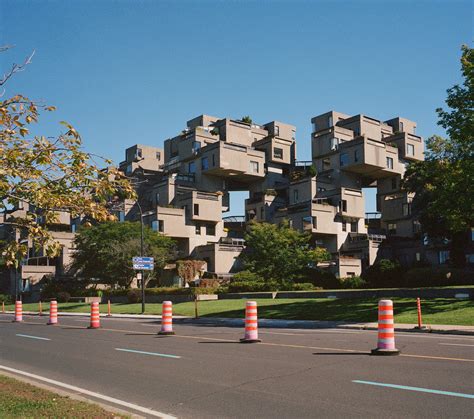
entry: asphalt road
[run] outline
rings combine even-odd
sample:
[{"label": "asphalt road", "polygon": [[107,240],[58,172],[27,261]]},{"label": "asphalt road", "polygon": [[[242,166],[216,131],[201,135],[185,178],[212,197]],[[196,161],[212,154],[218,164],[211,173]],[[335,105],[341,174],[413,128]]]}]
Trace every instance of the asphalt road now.
[{"label": "asphalt road", "polygon": [[89,331],[87,317],[60,318],[60,326],[46,326],[47,317],[24,316],[25,323],[11,323],[12,315],[0,315],[0,375],[2,366],[34,374],[181,418],[271,418],[336,417],[393,418],[474,417],[474,336],[397,333],[396,342],[403,355],[392,357],[369,356],[370,350],[376,347],[376,332],[328,329],[299,330],[277,329],[260,329],[261,344],[242,344],[238,342],[243,335],[241,328],[181,325],[175,325],[176,337],[158,337],[159,322],[139,320],[101,319],[102,329]]}]

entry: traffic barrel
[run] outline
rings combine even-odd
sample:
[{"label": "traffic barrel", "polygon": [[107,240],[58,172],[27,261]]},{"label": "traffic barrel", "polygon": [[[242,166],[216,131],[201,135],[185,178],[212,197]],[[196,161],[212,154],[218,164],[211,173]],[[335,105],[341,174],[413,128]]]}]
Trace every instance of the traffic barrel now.
[{"label": "traffic barrel", "polygon": [[22,314],[22,301],[16,301],[15,304],[15,315],[14,322],[21,322],[23,321]]},{"label": "traffic barrel", "polygon": [[162,335],[173,335],[175,334],[173,330],[172,321],[172,302],[170,301],[164,301],[162,305],[162,316],[161,329],[159,333],[157,334]]},{"label": "traffic barrel", "polygon": [[91,305],[91,313],[90,324],[89,329],[95,329],[100,328],[100,320],[99,303],[97,302],[92,302]]},{"label": "traffic barrel", "polygon": [[380,300],[378,304],[378,341],[377,348],[371,351],[372,355],[398,355],[400,352],[395,346],[394,321],[393,314],[393,302],[390,300]]},{"label": "traffic barrel", "polygon": [[58,322],[58,311],[57,302],[56,300],[52,300],[50,301],[49,316],[49,320],[47,324],[50,325],[56,325]]},{"label": "traffic barrel", "polygon": [[239,341],[243,343],[253,343],[262,342],[258,338],[258,324],[257,305],[257,301],[246,301],[245,318],[245,337]]}]

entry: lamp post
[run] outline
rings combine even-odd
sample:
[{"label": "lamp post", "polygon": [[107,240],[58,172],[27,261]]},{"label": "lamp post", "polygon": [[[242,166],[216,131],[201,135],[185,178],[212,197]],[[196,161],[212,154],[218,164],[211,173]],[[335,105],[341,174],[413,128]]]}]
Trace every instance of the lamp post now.
[{"label": "lamp post", "polygon": [[[141,232],[140,249],[140,257],[144,257],[144,233],[143,212],[139,202],[138,198],[136,202],[140,215]],[[145,277],[144,275],[145,273],[143,269],[141,271],[141,276],[142,276],[141,280],[142,310],[142,314],[146,313],[145,312]]]}]

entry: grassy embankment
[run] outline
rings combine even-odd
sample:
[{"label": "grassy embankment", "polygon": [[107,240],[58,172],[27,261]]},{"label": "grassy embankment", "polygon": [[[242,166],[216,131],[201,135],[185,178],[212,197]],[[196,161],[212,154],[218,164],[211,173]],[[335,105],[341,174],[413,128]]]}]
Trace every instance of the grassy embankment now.
[{"label": "grassy embankment", "polygon": [[[363,322],[377,322],[377,299],[257,299],[260,318],[298,320],[317,320]],[[423,323],[427,325],[443,324],[450,325],[474,325],[474,301],[439,298],[435,299],[422,300]],[[244,316],[245,299],[239,300],[228,300],[206,301],[199,302],[199,317],[221,317],[240,318]],[[416,300],[412,298],[393,298],[396,323],[406,323],[417,324]],[[112,307],[112,313],[129,314],[139,314],[141,310],[141,304],[124,304],[114,303]],[[91,310],[89,304],[75,303],[59,303],[59,311],[80,312],[87,313]],[[194,302],[174,303],[173,311],[175,315],[194,316]],[[146,307],[146,314],[161,314],[161,304],[149,303]],[[38,311],[38,304],[23,304],[23,311]],[[101,313],[107,312],[107,304],[101,304]],[[48,304],[43,303],[43,311],[47,312]],[[13,305],[9,305],[5,309],[14,310]]]},{"label": "grassy embankment", "polygon": [[37,418],[41,417],[48,418],[120,418],[131,417],[121,415],[107,411],[95,404],[74,400],[66,396],[62,396],[55,393],[12,378],[0,375],[0,417],[5,418]]}]

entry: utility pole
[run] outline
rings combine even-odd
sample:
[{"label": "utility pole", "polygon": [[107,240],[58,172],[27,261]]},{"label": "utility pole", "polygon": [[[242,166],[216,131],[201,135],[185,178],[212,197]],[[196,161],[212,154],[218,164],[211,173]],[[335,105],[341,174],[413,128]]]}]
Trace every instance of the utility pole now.
[{"label": "utility pole", "polygon": [[[144,231],[143,214],[142,209],[139,203],[138,198],[136,202],[140,215],[141,232],[140,249],[140,256],[143,257],[144,255]],[[145,272],[142,268],[141,273],[141,285],[142,305],[142,314],[145,314]]]}]

